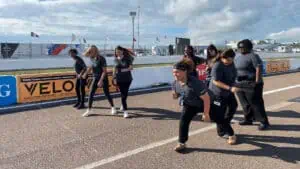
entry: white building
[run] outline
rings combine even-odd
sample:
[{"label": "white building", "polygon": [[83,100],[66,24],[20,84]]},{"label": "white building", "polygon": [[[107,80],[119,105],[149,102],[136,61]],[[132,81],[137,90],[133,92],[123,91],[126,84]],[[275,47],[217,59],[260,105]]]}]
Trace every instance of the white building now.
[{"label": "white building", "polygon": [[292,48],[288,46],[278,46],[277,51],[283,53],[285,53],[292,52]]}]

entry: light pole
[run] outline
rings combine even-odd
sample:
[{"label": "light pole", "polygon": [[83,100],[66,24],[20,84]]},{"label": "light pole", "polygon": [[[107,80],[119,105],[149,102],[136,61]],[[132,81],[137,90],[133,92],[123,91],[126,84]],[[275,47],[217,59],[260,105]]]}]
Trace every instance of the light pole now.
[{"label": "light pole", "polygon": [[134,44],[135,40],[134,35],[134,21],[136,14],[136,12],[134,11],[132,11],[129,13],[132,18],[132,27],[133,25],[132,29],[133,33],[132,31],[132,49],[134,53]]}]

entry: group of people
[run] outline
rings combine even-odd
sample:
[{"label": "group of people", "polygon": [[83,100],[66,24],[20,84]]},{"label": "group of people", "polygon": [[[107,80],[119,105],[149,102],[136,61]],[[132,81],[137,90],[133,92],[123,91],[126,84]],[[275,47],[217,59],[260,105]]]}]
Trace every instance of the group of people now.
[{"label": "group of people", "polygon": [[[88,102],[88,106],[87,111],[81,116],[85,117],[89,116],[92,112],[94,96],[96,92],[97,88],[103,88],[104,93],[111,107],[111,114],[114,115],[117,113],[114,103],[109,91],[109,82],[107,74],[107,63],[105,57],[101,56],[98,49],[94,44],[83,53],[83,55],[89,58],[89,62],[86,65],[82,58],[78,56],[78,51],[75,49],[70,49],[69,54],[75,61],[74,66],[76,74],[76,85],[77,103],[72,107],[79,109],[85,108],[84,101],[85,103],[85,88],[89,72],[92,73],[92,81],[89,94]],[[128,118],[129,116],[127,108],[127,99],[129,88],[131,84],[132,80],[132,76],[131,72],[133,69],[132,65],[134,60],[133,53],[127,49],[120,46],[117,46],[115,50],[115,65],[113,69],[113,80],[112,84],[118,87],[120,91],[121,95],[122,105],[120,109],[124,114],[124,118]]]},{"label": "group of people", "polygon": [[[192,46],[186,46],[184,52],[183,58],[173,66],[173,75],[175,80],[172,86],[172,94],[174,99],[178,99],[182,112],[179,127],[179,139],[174,151],[180,151],[186,148],[190,123],[198,113],[203,112],[202,120],[207,122],[211,121],[216,123],[218,136],[226,138],[229,145],[236,144],[237,138],[231,125],[231,121],[237,110],[238,104],[236,98],[238,98],[243,109],[244,116],[244,120],[239,123],[241,125],[252,125],[254,121],[260,121],[259,130],[265,130],[270,126],[264,105],[263,95],[262,62],[261,58],[253,52],[253,45],[250,40],[246,39],[239,42],[237,46],[239,50],[238,54],[232,49],[220,51],[213,45],[208,46],[206,59],[196,56]],[[109,91],[109,83],[107,73],[107,65],[105,57],[101,56],[97,47],[93,45],[82,54],[89,58],[89,63],[86,65],[81,57],[79,57],[76,48],[69,51],[70,56],[75,60],[76,82],[77,103],[73,106],[78,109],[84,108],[86,79],[92,71],[92,82],[89,94],[87,111],[81,116],[86,117],[90,115],[92,111],[93,99],[97,88],[103,88],[104,93],[111,107],[111,114],[115,115],[117,111]],[[124,118],[129,118],[127,103],[128,92],[133,79],[131,72],[133,69],[134,54],[126,48],[119,46],[115,49],[115,64],[113,70],[113,77],[112,84],[120,89],[122,105],[119,110],[124,112]],[[197,65],[206,64],[206,80],[198,80]]]},{"label": "group of people", "polygon": [[[248,39],[244,39],[238,43],[239,52],[236,57],[236,52],[232,49],[228,49],[224,51],[218,51],[214,44],[207,47],[207,59],[205,60],[194,55],[192,46],[185,47],[185,55],[182,60],[175,64],[173,68],[173,75],[175,79],[172,88],[172,94],[174,99],[179,99],[179,102],[182,107],[182,112],[179,127],[179,138],[178,143],[174,150],[180,151],[186,148],[186,143],[188,139],[189,126],[192,119],[198,112],[203,112],[202,119],[205,121],[211,121],[216,123],[218,136],[226,138],[229,145],[236,144],[237,138],[231,125],[231,121],[237,110],[238,105],[235,95],[239,100],[244,112],[244,120],[239,123],[241,125],[252,125],[254,120],[260,122],[258,129],[263,130],[267,129],[270,125],[266,113],[263,97],[263,89],[262,68],[263,64],[261,58],[253,52],[253,43]],[[203,64],[204,61],[207,66],[206,73],[206,80],[198,80],[197,71],[195,71],[196,65]]]}]

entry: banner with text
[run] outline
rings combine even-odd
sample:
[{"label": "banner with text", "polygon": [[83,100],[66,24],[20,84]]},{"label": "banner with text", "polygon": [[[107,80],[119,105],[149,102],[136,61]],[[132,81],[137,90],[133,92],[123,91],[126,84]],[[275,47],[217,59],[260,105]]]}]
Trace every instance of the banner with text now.
[{"label": "banner with text", "polygon": [[265,72],[266,74],[273,73],[286,72],[290,70],[290,60],[275,60],[273,61],[266,61],[266,68]]},{"label": "banner with text", "polygon": [[[76,87],[76,75],[73,73],[54,73],[50,74],[42,74],[22,75],[18,75],[17,77],[18,99],[18,103],[26,103],[52,100],[65,98],[72,97],[76,96],[75,85]],[[111,70],[108,74],[109,84],[109,88],[110,92],[115,92],[117,91],[116,87],[112,85],[112,74]],[[92,80],[92,76],[88,76],[86,88],[87,94],[91,87]],[[103,94],[103,89],[98,87],[96,94]]]}]

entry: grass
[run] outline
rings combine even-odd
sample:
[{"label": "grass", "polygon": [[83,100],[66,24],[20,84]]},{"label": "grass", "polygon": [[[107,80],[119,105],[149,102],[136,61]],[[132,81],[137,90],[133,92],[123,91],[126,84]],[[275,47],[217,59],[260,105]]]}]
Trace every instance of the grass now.
[{"label": "grass", "polygon": [[[32,74],[49,73],[56,73],[67,72],[74,71],[74,68],[55,68],[51,69],[41,69],[23,70],[5,71],[0,71],[0,75],[15,75],[28,74]],[[134,65],[134,68],[146,67],[163,66],[170,66],[174,64],[172,63],[163,63],[161,64],[146,64]],[[109,65],[108,69],[112,69],[114,67],[110,66]]]}]

